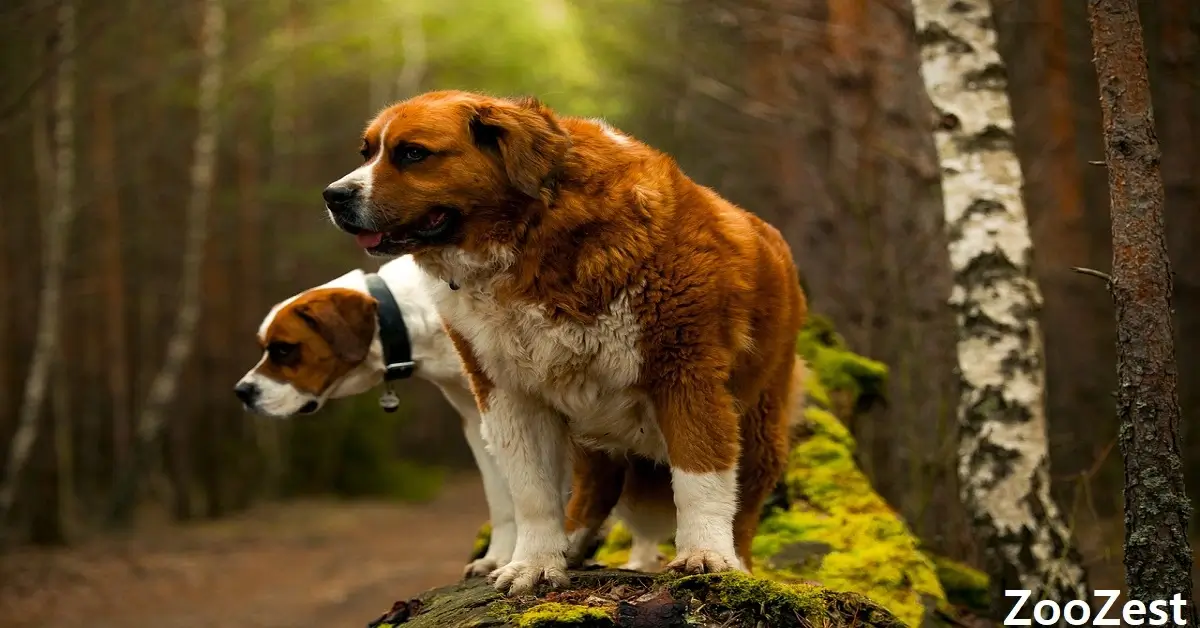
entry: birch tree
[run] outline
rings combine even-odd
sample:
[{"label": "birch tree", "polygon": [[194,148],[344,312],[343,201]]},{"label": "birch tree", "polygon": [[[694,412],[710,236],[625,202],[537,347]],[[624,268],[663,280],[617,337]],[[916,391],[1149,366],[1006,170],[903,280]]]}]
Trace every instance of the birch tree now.
[{"label": "birch tree", "polygon": [[1177,380],[1171,306],[1171,277],[1163,218],[1164,186],[1159,164],[1162,156],[1156,133],[1143,37],[1136,0],[1087,0],[1095,67],[1099,83],[1111,206],[1113,245],[1112,276],[1109,283],[1115,305],[1117,330],[1117,411],[1120,422],[1119,441],[1125,464],[1125,572],[1130,600],[1169,600],[1177,594],[1187,601],[1185,622],[1195,624],[1196,611],[1192,602],[1192,559],[1187,530],[1192,507],[1185,490],[1180,444]]},{"label": "birch tree", "polygon": [[208,235],[208,217],[216,172],[217,146],[219,130],[219,99],[222,83],[222,60],[225,48],[226,15],[222,0],[204,0],[201,46],[201,67],[197,98],[198,128],[192,150],[193,155],[190,173],[190,195],[185,217],[185,236],[180,294],[173,328],[167,344],[164,361],[151,383],[136,426],[136,446],[138,451],[118,482],[113,514],[120,519],[130,508],[135,487],[138,462],[161,433],[166,421],[166,410],[176,396],[181,375],[193,351],[201,312],[201,286],[206,242]]},{"label": "birch tree", "polygon": [[1048,439],[1045,410],[1043,347],[1038,319],[1042,298],[1032,273],[1032,244],[1021,194],[1022,174],[1013,146],[1013,121],[1006,90],[1006,70],[998,52],[991,8],[988,0],[914,0],[914,12],[921,49],[923,82],[937,111],[935,137],[941,170],[950,259],[955,281],[950,300],[958,322],[957,356],[960,381],[958,461],[962,497],[987,558],[995,612],[1005,615],[1013,599],[1002,595],[1005,589],[1033,590],[1033,599],[1088,600],[1084,572],[1063,517],[1050,495]]},{"label": "birch tree", "polygon": [[54,54],[57,65],[53,111],[54,175],[53,202],[49,219],[43,223],[42,267],[43,283],[39,297],[37,331],[32,359],[25,383],[16,432],[11,442],[3,483],[0,487],[0,522],[5,521],[14,504],[24,468],[27,464],[36,438],[59,343],[61,328],[61,293],[70,231],[76,212],[74,193],[75,173],[75,88],[76,8],[73,0],[58,0]]}]

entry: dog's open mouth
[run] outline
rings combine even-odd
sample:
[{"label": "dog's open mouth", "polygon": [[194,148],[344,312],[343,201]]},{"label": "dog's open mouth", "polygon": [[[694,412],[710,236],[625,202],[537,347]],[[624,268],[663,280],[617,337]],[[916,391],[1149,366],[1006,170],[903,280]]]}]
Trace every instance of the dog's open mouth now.
[{"label": "dog's open mouth", "polygon": [[369,252],[384,252],[391,249],[411,249],[417,246],[444,244],[456,231],[461,215],[456,208],[440,206],[431,209],[417,220],[396,230],[388,232],[365,231],[360,229],[348,230],[354,237],[357,245]]}]

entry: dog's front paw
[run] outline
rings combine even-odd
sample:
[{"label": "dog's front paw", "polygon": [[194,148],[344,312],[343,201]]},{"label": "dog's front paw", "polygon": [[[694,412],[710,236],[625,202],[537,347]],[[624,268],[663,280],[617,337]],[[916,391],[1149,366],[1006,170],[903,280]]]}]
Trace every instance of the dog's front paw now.
[{"label": "dog's front paw", "polygon": [[566,573],[566,562],[563,557],[516,561],[512,562],[492,572],[487,578],[498,591],[511,595],[524,595],[533,593],[536,586],[542,583],[547,583],[556,589],[569,585],[569,578]]},{"label": "dog's front paw", "polygon": [[500,561],[486,556],[475,560],[467,564],[463,571],[463,579],[478,576],[486,576],[497,569],[500,565]]},{"label": "dog's front paw", "polygon": [[667,570],[692,574],[714,573],[728,571],[747,571],[736,556],[725,556],[718,552],[704,549],[693,550],[680,552],[675,559],[667,565]]}]

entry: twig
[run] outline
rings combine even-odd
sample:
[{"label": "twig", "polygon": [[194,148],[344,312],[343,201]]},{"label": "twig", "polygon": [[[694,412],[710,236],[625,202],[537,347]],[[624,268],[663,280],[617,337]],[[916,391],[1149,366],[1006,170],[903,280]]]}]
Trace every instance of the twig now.
[{"label": "twig", "polygon": [[1090,160],[1087,162],[1089,165],[1100,166],[1105,166],[1107,165],[1106,161],[1100,160]]},{"label": "twig", "polygon": [[1111,285],[1114,283],[1112,277],[1104,272],[1093,269],[1081,267],[1071,267],[1071,270],[1081,274],[1093,276],[1104,280],[1107,284]]}]

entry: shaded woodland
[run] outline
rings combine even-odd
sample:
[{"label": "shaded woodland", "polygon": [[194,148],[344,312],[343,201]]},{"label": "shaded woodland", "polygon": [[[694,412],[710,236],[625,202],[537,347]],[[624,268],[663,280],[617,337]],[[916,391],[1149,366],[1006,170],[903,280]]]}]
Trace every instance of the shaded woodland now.
[{"label": "shaded woodland", "polygon": [[[0,304],[0,444],[16,433],[44,314],[40,297],[54,270],[44,261],[53,235],[64,238],[56,349],[49,360],[37,436],[4,530],[17,543],[67,544],[145,511],[165,511],[178,521],[225,517],[261,503],[310,493],[421,499],[434,492],[443,470],[471,467],[457,418],[430,386],[406,382],[401,413],[383,414],[372,396],[333,404],[316,416],[283,423],[245,414],[230,389],[259,356],[253,333],[271,304],[352,268],[376,266],[329,227],[320,190],[354,163],[359,129],[382,105],[414,93],[444,87],[537,96],[563,113],[600,117],[674,156],[690,176],[778,226],[794,249],[813,310],[829,317],[853,350],[889,365],[887,402],[854,419],[860,466],[931,551],[975,564],[981,560],[957,487],[955,314],[946,306],[953,282],[933,128],[937,116],[921,81],[919,47],[910,0],[554,0],[389,2],[385,0],[226,2],[216,30],[210,0],[74,2],[73,32],[64,33],[58,2],[19,0],[0,9]],[[1118,583],[1121,575],[1122,476],[1114,392],[1117,388],[1113,301],[1103,285],[1070,267],[1109,271],[1113,257],[1100,101],[1085,3],[1068,0],[993,0],[1033,245],[1033,271],[1041,290],[1052,489],[1096,585]],[[1200,486],[1200,432],[1186,420],[1200,412],[1200,324],[1200,4],[1187,0],[1143,0],[1140,4],[1166,195],[1164,208],[1171,264],[1184,468],[1188,486]],[[142,431],[148,415],[158,412],[162,430]],[[169,349],[186,335],[189,352]],[[67,221],[51,221],[67,205]]]}]

